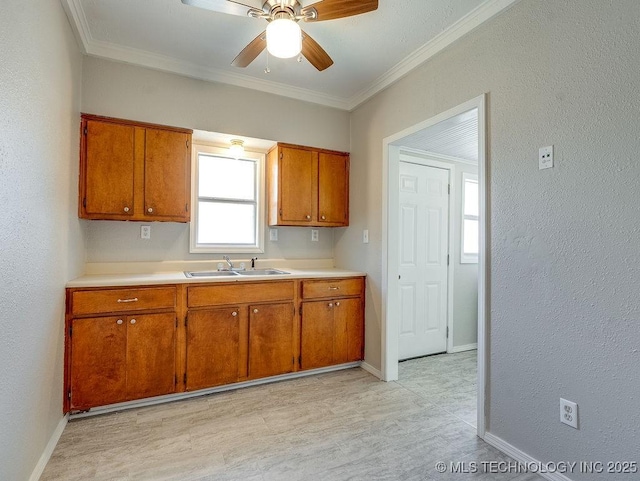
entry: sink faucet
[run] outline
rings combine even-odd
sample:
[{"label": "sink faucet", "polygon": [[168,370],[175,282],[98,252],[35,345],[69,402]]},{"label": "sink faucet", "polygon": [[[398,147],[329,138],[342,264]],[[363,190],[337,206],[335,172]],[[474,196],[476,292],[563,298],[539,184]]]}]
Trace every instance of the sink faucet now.
[{"label": "sink faucet", "polygon": [[254,269],[255,269],[255,261],[259,259],[257,257],[253,257],[252,259],[251,257],[251,268]]},{"label": "sink faucet", "polygon": [[230,259],[229,256],[225,255],[223,255],[222,258],[226,261],[228,265],[230,270],[233,270],[234,268],[233,264]]}]

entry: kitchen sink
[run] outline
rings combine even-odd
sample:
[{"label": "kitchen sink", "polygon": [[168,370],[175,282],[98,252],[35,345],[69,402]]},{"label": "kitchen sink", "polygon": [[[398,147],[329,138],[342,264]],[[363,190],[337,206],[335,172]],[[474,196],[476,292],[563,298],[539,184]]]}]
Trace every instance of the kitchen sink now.
[{"label": "kitchen sink", "polygon": [[256,276],[281,275],[287,275],[291,273],[283,271],[277,269],[269,268],[265,269],[255,269],[243,271],[239,271],[238,274],[244,276],[246,275],[249,276],[255,275]]},{"label": "kitchen sink", "polygon": [[226,277],[239,275],[234,271],[184,271],[184,273],[187,278],[210,277]]}]

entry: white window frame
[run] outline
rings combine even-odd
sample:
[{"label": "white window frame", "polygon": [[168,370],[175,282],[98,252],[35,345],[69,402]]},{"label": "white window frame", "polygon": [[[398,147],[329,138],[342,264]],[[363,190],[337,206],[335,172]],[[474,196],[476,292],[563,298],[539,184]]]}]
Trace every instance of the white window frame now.
[{"label": "white window frame", "polygon": [[462,172],[461,199],[461,206],[460,213],[461,211],[460,234],[460,250],[461,258],[460,260],[461,264],[465,264],[478,263],[479,258],[478,254],[466,254],[464,251],[464,238],[465,240],[464,223],[465,220],[477,220],[479,226],[479,216],[465,215],[464,208],[465,208],[466,182],[471,180],[478,184],[478,175],[472,173]]},{"label": "white window frame", "polygon": [[228,148],[219,147],[205,144],[192,143],[192,173],[191,178],[193,211],[190,226],[190,253],[264,253],[265,215],[265,152],[258,152],[246,151],[240,158],[246,160],[252,160],[256,162],[256,212],[256,244],[241,246],[237,244],[197,244],[197,232],[199,201],[199,183],[198,160],[200,154],[210,154],[218,157],[235,158],[230,153]]}]

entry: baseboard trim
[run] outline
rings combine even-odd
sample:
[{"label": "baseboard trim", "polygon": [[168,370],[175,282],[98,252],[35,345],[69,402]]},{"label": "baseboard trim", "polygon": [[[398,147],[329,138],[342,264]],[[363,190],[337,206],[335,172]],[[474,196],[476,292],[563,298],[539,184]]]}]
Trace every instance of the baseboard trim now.
[{"label": "baseboard trim", "polygon": [[377,369],[369,364],[363,361],[360,365],[361,368],[366,371],[378,378],[382,380],[382,376],[381,371]]},{"label": "baseboard trim", "polygon": [[477,343],[474,343],[470,344],[457,346],[453,346],[448,352],[449,353],[457,353],[472,350],[477,350],[478,345]]},{"label": "baseboard trim", "polygon": [[241,382],[190,392],[171,394],[138,400],[125,402],[101,407],[93,408],[88,411],[82,412],[75,412],[70,414],[70,419],[75,419],[93,416],[135,408],[156,405],[174,401],[178,401],[237,389],[293,379],[325,373],[353,368],[360,367],[360,362],[352,362],[343,364],[321,368],[295,372],[254,380]]},{"label": "baseboard trim", "polygon": [[[537,465],[544,464],[531,456],[489,432],[485,432],[484,441],[519,462],[524,464],[529,463],[533,463]],[[552,481],[573,481],[563,474],[556,472],[547,473],[539,472],[537,474],[543,478]]]},{"label": "baseboard trim", "polygon": [[69,416],[68,415],[64,415],[53,432],[45,448],[28,481],[38,481],[40,478],[62,434],[67,424]]}]

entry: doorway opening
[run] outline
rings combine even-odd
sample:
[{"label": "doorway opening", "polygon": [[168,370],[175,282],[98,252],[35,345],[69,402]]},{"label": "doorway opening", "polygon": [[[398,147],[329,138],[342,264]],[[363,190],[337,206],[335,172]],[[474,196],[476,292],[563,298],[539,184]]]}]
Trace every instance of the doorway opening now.
[{"label": "doorway opening", "polygon": [[[477,418],[475,423],[478,436],[483,437],[485,432],[484,402],[485,398],[486,333],[487,193],[485,139],[485,96],[483,95],[386,138],[383,143],[384,191],[383,228],[387,234],[383,241],[382,378],[388,382],[399,378],[399,359],[415,356],[401,350],[400,344],[403,337],[412,338],[411,330],[419,330],[440,339],[423,354],[468,351],[466,363],[475,356],[471,350],[477,348]],[[426,203],[422,214],[412,206],[411,188],[420,176],[424,177],[425,187],[434,194]],[[463,269],[474,274],[478,284],[471,298],[455,292],[454,281],[456,274],[460,277]],[[443,185],[450,185],[451,193],[446,198],[446,211],[443,203],[437,201]],[[477,199],[477,210],[464,206],[464,193]],[[466,316],[457,315],[454,320],[453,313],[461,314],[466,305],[467,321],[459,321]],[[416,319],[423,319],[424,326],[416,328]],[[428,224],[436,234],[424,233]],[[424,251],[421,255],[417,250],[420,245]],[[468,315],[472,318],[470,329]]]}]

